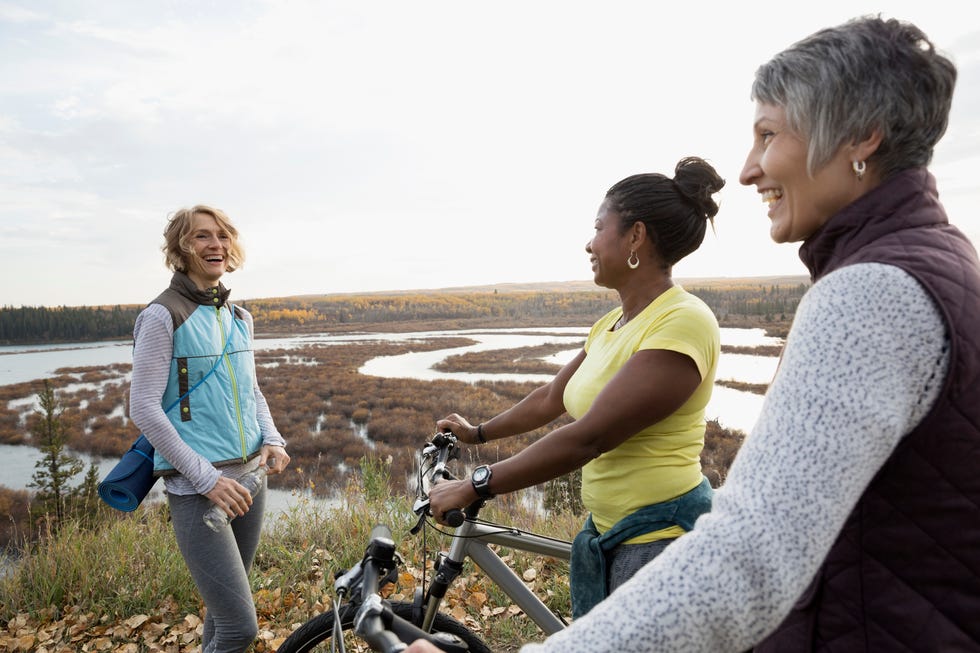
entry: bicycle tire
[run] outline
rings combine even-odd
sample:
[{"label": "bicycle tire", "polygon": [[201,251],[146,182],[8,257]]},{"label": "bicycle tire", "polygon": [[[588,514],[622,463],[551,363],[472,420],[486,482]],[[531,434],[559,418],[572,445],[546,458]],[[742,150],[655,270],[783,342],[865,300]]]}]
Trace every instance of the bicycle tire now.
[{"label": "bicycle tire", "polygon": [[[329,641],[333,634],[334,622],[334,610],[329,610],[310,619],[294,631],[277,649],[277,653],[310,653],[318,650],[329,651]],[[439,612],[434,619],[434,631],[448,633],[457,636],[465,642],[471,653],[492,653],[491,649],[474,633],[453,617]],[[391,609],[397,616],[410,621],[412,617],[413,605],[406,602],[390,601]],[[357,610],[352,606],[343,606],[341,620],[344,633],[353,629],[353,620]],[[326,647],[317,649],[324,642]]]}]

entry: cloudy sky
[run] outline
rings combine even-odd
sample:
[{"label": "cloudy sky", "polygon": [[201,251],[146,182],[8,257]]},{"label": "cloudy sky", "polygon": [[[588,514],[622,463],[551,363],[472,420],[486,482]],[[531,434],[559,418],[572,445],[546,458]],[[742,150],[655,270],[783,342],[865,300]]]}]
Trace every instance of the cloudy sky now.
[{"label": "cloudy sky", "polygon": [[804,274],[794,245],[772,245],[763,203],[737,179],[749,143],[753,106],[748,97],[753,71],[773,54],[817,29],[872,11],[915,22],[958,64],[960,75],[951,124],[932,166],[951,219],[980,244],[980,27],[960,0],[872,2],[829,0],[790,7],[787,3],[513,0],[489,2],[434,1],[0,0],[0,306],[141,303],[155,296],[170,280],[159,250],[167,215],[179,207],[205,202],[226,210],[240,228],[248,256],[245,267],[225,279],[238,298],[591,279],[585,247],[598,205],[609,185],[635,172],[671,172],[678,159],[693,154],[709,159],[728,181],[715,229],[701,250],[675,267],[675,278]]}]

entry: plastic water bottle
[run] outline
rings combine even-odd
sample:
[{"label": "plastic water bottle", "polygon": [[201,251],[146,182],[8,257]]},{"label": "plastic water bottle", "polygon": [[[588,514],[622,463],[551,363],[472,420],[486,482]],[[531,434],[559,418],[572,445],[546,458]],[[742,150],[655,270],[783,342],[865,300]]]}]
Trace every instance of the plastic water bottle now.
[{"label": "plastic water bottle", "polygon": [[[224,509],[216,504],[213,504],[205,513],[203,517],[204,522],[209,528],[215,532],[219,532],[222,528],[229,524],[232,518],[228,516]],[[254,498],[263,482],[268,470],[267,466],[260,466],[254,470],[245,474],[236,481],[247,489]]]}]

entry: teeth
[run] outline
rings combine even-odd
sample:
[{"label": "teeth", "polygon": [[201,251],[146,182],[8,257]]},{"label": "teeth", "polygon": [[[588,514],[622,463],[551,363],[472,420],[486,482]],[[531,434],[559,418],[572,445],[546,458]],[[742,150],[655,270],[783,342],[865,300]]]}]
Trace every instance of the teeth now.
[{"label": "teeth", "polygon": [[775,202],[781,198],[783,194],[781,190],[771,189],[762,192],[762,201],[770,205]]}]

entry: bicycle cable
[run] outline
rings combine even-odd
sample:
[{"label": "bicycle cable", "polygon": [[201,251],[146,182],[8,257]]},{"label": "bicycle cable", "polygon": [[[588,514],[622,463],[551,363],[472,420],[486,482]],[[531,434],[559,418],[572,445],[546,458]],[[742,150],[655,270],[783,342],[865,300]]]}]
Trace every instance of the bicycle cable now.
[{"label": "bicycle cable", "polygon": [[[493,522],[477,519],[468,519],[468,521],[485,526],[497,528],[499,530],[468,535],[461,535],[457,533],[443,530],[432,521],[427,518],[423,517],[424,524],[423,533],[427,530],[431,529],[443,535],[454,538],[465,539],[478,539],[493,535],[504,534],[521,535],[526,533],[518,529],[506,526]],[[534,533],[535,536],[560,544],[565,544],[566,541],[551,536]]]},{"label": "bicycle cable", "polygon": [[342,653],[346,653],[346,646],[343,637],[343,630],[341,613],[342,605],[342,596],[340,592],[335,592],[334,597],[334,603],[333,610],[334,614],[333,633],[331,640],[331,651],[335,652],[339,650]]}]

